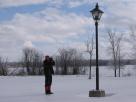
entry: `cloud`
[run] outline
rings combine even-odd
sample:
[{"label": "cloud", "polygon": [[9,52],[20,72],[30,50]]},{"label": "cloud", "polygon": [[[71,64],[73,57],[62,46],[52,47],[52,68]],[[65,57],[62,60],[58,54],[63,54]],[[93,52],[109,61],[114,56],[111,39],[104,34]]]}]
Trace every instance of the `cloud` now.
[{"label": "cloud", "polygon": [[[46,51],[52,53],[53,53],[59,48],[56,48],[56,46],[60,47],[64,45],[67,45],[67,41],[68,41],[72,38],[77,37],[81,34],[82,35],[87,33],[88,32],[87,28],[90,23],[89,18],[83,15],[78,15],[75,13],[67,13],[56,8],[49,8],[38,12],[36,12],[32,14],[23,14],[17,13],[11,21],[6,21],[0,24],[0,35],[2,39],[0,45],[1,46],[5,46],[7,47],[2,49],[4,49],[4,51],[8,52],[8,48],[12,49],[16,48],[16,54],[19,50],[21,51],[24,46],[35,47],[40,49],[44,52],[45,47],[46,47]],[[37,46],[36,44],[38,44],[41,43],[44,45]],[[48,51],[47,51],[47,47],[48,47]],[[8,45],[7,43],[8,41]]]},{"label": "cloud", "polygon": [[26,41],[24,44],[24,48],[27,48],[25,47],[30,48],[34,48],[35,47],[32,43],[31,41]]},{"label": "cloud", "polygon": [[89,3],[89,1],[85,0],[0,0],[0,6],[1,8],[12,7],[16,7],[29,5],[33,5],[44,4],[44,3],[48,5],[48,6],[57,7],[64,6],[64,5],[72,8],[75,7],[81,6],[81,5]]},{"label": "cloud", "polygon": [[46,10],[38,13],[32,14],[34,15],[24,14],[16,14],[15,18],[12,20],[11,24],[13,24],[16,29],[18,29],[19,33],[18,31],[19,35],[20,35],[26,36],[26,39],[29,39],[35,41],[43,41],[45,40],[53,42],[53,39],[57,39],[60,40],[73,36],[77,36],[78,34],[82,34],[86,33],[86,29],[85,29],[89,24],[89,19],[86,17],[82,15],[78,15],[74,13],[66,13],[62,11],[55,9],[48,9]]},{"label": "cloud", "polygon": [[101,7],[104,11],[103,18],[102,16],[103,20],[102,18],[103,23],[105,26],[106,27],[114,28],[118,29],[122,29],[120,30],[124,29],[124,30],[128,29],[129,26],[135,24],[136,20],[136,17],[135,19],[136,14],[134,13],[136,10],[135,4],[136,2],[135,0],[112,0],[108,1],[108,0],[106,1],[101,1],[100,4],[101,2]]},{"label": "cloud", "polygon": [[49,0],[0,0],[0,7],[8,7],[21,6],[25,5],[38,4],[44,3],[48,1]]},{"label": "cloud", "polygon": [[68,6],[71,8],[76,7],[89,3],[89,1],[87,0],[71,0],[68,2]]},{"label": "cloud", "polygon": [[23,6],[34,5],[43,4],[47,4],[48,6],[59,7],[62,5],[63,5],[64,1],[65,0],[0,0],[0,8],[16,7]]}]

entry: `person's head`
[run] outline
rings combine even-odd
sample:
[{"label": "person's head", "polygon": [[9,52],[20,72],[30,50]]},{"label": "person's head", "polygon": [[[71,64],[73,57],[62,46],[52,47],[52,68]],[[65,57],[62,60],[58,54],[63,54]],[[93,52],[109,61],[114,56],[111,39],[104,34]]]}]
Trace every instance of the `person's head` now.
[{"label": "person's head", "polygon": [[47,54],[45,57],[46,60],[49,60],[50,58]]}]

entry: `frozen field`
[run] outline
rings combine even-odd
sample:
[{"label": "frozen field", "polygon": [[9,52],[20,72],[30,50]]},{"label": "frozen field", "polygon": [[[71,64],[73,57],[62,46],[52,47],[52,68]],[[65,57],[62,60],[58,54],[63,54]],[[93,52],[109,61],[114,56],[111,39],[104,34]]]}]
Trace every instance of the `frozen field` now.
[{"label": "frozen field", "polygon": [[106,97],[98,98],[92,98],[88,97],[89,90],[91,90],[95,88],[95,78],[88,80],[88,76],[84,75],[80,75],[82,76],[54,76],[53,79],[53,84],[52,88],[54,93],[53,95],[47,96],[44,93],[44,77],[42,76],[19,77],[14,76],[4,77],[1,76],[0,79],[0,102],[135,102],[136,98],[136,76],[116,78],[112,77],[101,77],[100,80],[100,88],[105,90],[106,94]]}]

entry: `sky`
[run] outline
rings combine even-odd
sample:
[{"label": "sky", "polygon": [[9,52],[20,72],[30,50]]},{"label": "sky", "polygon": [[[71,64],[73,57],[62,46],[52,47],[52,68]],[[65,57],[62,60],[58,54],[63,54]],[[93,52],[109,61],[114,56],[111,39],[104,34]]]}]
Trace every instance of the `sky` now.
[{"label": "sky", "polygon": [[[104,13],[99,23],[99,52],[100,58],[109,58],[108,51],[106,54],[107,49],[109,45],[108,38],[106,31],[108,29],[113,29],[124,34],[127,38],[128,37],[127,33],[130,25],[135,25],[136,19],[136,8],[135,3],[136,5],[136,0],[0,0],[0,56],[6,57],[11,61],[17,61],[21,58],[22,52],[23,47],[32,47],[37,49],[45,55],[56,55],[59,48],[75,48],[84,53],[86,49],[85,42],[89,36],[95,35],[95,29],[94,22],[91,15],[89,11],[93,9],[98,1],[100,8]],[[129,52],[130,44],[124,41],[124,47],[126,52]]]}]

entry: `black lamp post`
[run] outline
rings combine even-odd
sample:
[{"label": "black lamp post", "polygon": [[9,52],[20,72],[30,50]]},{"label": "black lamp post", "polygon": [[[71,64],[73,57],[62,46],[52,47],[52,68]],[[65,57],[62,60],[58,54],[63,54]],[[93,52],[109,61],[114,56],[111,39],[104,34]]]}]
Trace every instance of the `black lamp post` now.
[{"label": "black lamp post", "polygon": [[90,91],[89,94],[90,97],[96,97],[99,96],[97,97],[105,96],[105,92],[101,90],[99,90],[99,67],[98,52],[98,23],[101,17],[104,12],[103,11],[99,9],[98,3],[97,3],[95,8],[89,12],[93,13],[92,14],[93,18],[95,22],[96,36],[96,90]]}]

